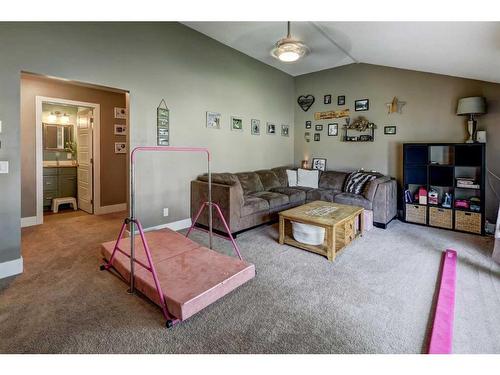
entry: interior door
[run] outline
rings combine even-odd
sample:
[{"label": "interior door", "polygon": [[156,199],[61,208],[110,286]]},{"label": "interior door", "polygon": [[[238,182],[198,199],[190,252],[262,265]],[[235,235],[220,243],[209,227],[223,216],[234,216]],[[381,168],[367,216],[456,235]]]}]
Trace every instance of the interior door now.
[{"label": "interior door", "polygon": [[84,109],[77,112],[77,159],[78,163],[77,172],[77,183],[78,205],[80,209],[93,215],[93,146],[92,142],[93,120],[93,111],[90,109]]}]

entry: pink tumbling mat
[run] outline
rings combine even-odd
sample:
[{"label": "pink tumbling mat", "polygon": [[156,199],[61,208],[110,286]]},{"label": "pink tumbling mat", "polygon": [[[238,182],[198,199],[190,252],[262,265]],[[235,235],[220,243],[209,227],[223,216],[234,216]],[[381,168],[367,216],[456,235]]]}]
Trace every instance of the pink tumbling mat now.
[{"label": "pink tumbling mat", "polygon": [[[145,233],[168,309],[170,313],[180,320],[186,319],[255,277],[255,266],[239,259],[222,254],[204,247],[180,234],[169,229],[163,229]],[[152,274],[140,265],[136,263],[135,270],[135,287],[143,294],[155,303],[161,306]],[[130,259],[123,254],[117,252],[113,261],[113,266],[121,276],[128,280],[130,276]],[[136,259],[147,264],[144,248],[139,236],[135,236],[135,249]],[[102,254],[106,260],[110,259],[116,241],[111,241],[102,244],[101,249]],[[130,254],[130,239],[124,237],[119,246],[125,253]]]},{"label": "pink tumbling mat", "polygon": [[456,277],[456,271],[457,255],[456,251],[449,249],[445,251],[440,286],[433,325],[428,354],[450,354],[452,350],[454,316]]}]

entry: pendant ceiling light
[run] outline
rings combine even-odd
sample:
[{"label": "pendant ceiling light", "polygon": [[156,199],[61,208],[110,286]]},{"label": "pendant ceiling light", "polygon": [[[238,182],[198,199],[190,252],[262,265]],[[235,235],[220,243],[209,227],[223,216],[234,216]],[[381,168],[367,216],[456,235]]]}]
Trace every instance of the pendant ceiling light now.
[{"label": "pendant ceiling light", "polygon": [[272,56],[283,62],[294,62],[298,60],[306,55],[310,52],[309,48],[303,43],[299,41],[292,38],[290,31],[290,22],[287,22],[287,36],[279,40],[271,52]]}]

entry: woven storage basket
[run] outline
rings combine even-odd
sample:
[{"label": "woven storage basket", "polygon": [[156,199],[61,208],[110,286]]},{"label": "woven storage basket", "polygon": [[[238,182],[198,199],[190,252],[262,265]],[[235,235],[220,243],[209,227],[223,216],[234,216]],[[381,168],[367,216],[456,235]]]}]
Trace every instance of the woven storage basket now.
[{"label": "woven storage basket", "polygon": [[406,221],[416,223],[422,224],[426,224],[427,220],[427,207],[425,206],[416,205],[410,204],[406,204],[406,218],[405,216]]},{"label": "woven storage basket", "polygon": [[455,215],[455,229],[468,232],[480,234],[482,233],[481,228],[481,213],[468,212],[456,210]]},{"label": "woven storage basket", "polygon": [[429,225],[443,228],[452,229],[453,227],[452,210],[444,208],[436,207],[429,207]]}]

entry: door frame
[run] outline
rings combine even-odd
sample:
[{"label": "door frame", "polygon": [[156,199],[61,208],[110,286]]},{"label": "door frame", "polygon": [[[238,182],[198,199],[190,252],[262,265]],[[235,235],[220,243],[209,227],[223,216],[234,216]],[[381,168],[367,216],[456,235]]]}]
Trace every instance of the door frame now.
[{"label": "door frame", "polygon": [[35,154],[36,170],[36,224],[43,224],[43,141],[42,106],[44,102],[92,108],[94,117],[92,130],[93,150],[93,163],[92,167],[93,179],[93,208],[94,214],[99,214],[101,209],[100,198],[100,104],[77,101],[59,98],[40,96],[36,96],[35,100],[36,128],[36,141],[35,146],[36,150]]}]

